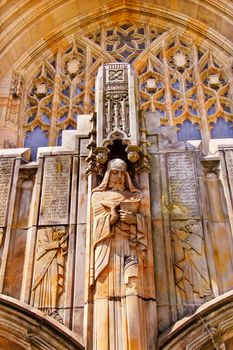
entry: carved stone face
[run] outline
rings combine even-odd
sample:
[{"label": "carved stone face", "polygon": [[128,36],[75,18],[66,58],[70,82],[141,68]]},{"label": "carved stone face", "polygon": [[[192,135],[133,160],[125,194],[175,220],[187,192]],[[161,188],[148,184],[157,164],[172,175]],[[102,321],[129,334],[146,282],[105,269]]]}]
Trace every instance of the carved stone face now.
[{"label": "carved stone face", "polygon": [[112,189],[112,190],[119,191],[124,191],[125,187],[126,176],[125,171],[116,169],[113,170],[112,169],[110,173],[108,187]]},{"label": "carved stone face", "polygon": [[194,233],[198,232],[198,224],[190,220],[186,226],[187,229],[189,233]]}]

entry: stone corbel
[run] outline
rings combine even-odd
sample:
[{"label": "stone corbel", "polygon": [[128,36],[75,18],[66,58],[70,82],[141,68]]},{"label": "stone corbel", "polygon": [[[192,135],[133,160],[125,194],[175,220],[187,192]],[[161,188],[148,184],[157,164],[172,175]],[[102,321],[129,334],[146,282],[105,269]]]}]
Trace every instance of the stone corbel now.
[{"label": "stone corbel", "polygon": [[110,152],[108,148],[105,146],[101,147],[97,147],[95,152],[96,154],[96,162],[101,165],[104,165],[108,160],[108,156]]},{"label": "stone corbel", "polygon": [[219,157],[214,157],[216,158],[210,157],[205,157],[201,159],[201,164],[202,164],[205,176],[210,173],[213,173],[217,175],[217,178],[219,178],[220,172],[220,161]]},{"label": "stone corbel", "polygon": [[127,155],[127,159],[132,163],[136,163],[139,159],[140,158],[140,154],[141,148],[137,145],[128,145],[126,148]]}]

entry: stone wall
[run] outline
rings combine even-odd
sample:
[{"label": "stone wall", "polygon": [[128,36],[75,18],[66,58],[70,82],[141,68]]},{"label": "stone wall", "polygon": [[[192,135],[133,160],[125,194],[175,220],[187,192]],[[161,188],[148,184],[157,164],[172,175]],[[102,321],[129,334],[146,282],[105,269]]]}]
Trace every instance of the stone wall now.
[{"label": "stone wall", "polygon": [[[86,227],[88,220],[87,214],[89,203],[87,168],[86,162],[89,125],[87,122],[80,135],[77,131],[65,132],[64,143],[62,147],[40,149],[36,163],[28,163],[28,151],[24,149],[2,150],[0,161],[2,174],[0,188],[2,194],[1,241],[1,292],[47,313],[79,336],[83,337],[85,298],[86,243],[88,238]],[[191,317],[204,304],[233,289],[232,242],[232,183],[231,179],[232,161],[232,140],[226,140],[224,144],[211,144],[210,149],[217,150],[214,155],[202,156],[200,142],[179,142],[175,140],[175,130],[170,127],[157,127],[148,131],[147,137],[151,171],[149,177],[152,234],[154,257],[154,271],[158,324],[158,333],[164,338],[169,328],[184,317]],[[44,300],[38,300],[42,281],[51,269],[55,260],[60,272],[53,281],[48,274],[47,288],[52,285],[56,292],[53,297],[44,295]],[[49,256],[49,247],[58,247],[55,256]],[[140,186],[144,186],[142,178],[138,178]],[[46,271],[41,270],[42,265],[46,267]],[[145,114],[146,121],[149,114]]]}]

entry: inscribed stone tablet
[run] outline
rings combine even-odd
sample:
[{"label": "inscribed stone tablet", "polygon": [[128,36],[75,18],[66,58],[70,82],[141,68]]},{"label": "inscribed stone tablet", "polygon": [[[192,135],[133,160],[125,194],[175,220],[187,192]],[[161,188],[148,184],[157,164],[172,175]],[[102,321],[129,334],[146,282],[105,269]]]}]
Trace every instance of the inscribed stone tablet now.
[{"label": "inscribed stone tablet", "polygon": [[185,219],[193,217],[197,217],[200,215],[199,210],[196,179],[195,175],[195,171],[193,159],[193,155],[190,153],[175,153],[168,155],[168,161],[167,159],[168,168],[169,188],[170,206],[169,206],[172,219]]},{"label": "inscribed stone tablet", "polygon": [[45,159],[44,173],[43,178],[42,195],[39,225],[60,224],[68,224],[69,217],[68,216],[69,209],[70,187],[71,165],[71,157],[65,156],[53,156]]},{"label": "inscribed stone tablet", "polygon": [[5,226],[6,222],[6,218],[8,205],[10,188],[13,169],[13,167],[14,159],[10,158],[1,158],[0,161],[0,227],[1,227]]},{"label": "inscribed stone tablet", "polygon": [[233,197],[233,150],[227,150],[229,151],[225,151],[226,157],[226,161],[227,169],[230,185],[230,187],[232,195]]}]

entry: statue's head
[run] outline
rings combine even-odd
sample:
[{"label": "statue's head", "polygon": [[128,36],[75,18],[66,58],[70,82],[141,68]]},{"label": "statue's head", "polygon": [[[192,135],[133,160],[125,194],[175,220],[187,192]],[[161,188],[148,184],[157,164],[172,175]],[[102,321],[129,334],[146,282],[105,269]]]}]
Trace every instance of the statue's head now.
[{"label": "statue's head", "polygon": [[200,225],[198,221],[193,219],[190,219],[186,221],[186,225],[185,226],[189,233],[193,233],[198,235],[201,236],[202,236],[202,228],[201,230]]},{"label": "statue's head", "polygon": [[131,179],[127,171],[127,166],[126,162],[121,159],[117,158],[110,161],[109,161],[106,172],[103,179],[101,183],[98,187],[93,190],[96,191],[101,191],[110,189],[116,191],[122,191],[127,190],[133,192],[139,192],[139,189],[135,187],[132,183]]},{"label": "statue's head", "polygon": [[109,173],[108,187],[113,190],[118,191],[124,191],[125,189],[126,179],[127,169],[127,165],[123,160],[119,159],[112,159],[108,164],[107,171],[108,169]]},{"label": "statue's head", "polygon": [[116,170],[127,171],[127,165],[125,161],[121,159],[117,158],[115,159],[113,159],[109,161],[107,168],[107,170]]}]

